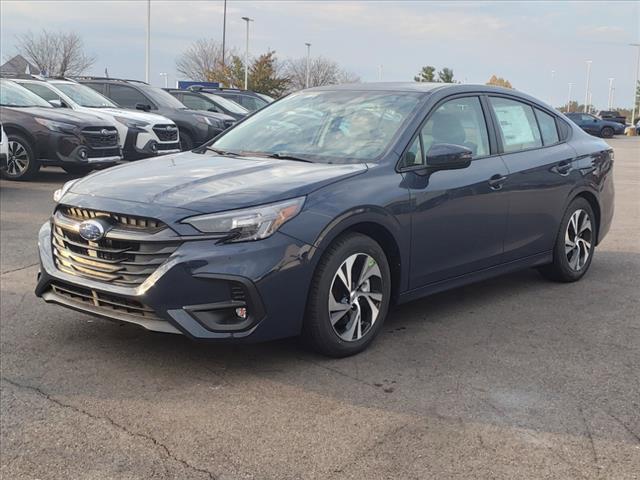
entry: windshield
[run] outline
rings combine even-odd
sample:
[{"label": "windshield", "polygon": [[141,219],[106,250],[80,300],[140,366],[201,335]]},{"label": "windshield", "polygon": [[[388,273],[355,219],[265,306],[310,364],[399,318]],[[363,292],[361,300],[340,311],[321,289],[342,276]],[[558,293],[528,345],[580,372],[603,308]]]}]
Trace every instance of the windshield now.
[{"label": "windshield", "polygon": [[268,95],[260,93],[256,93],[257,95],[267,102],[270,103],[274,101],[274,98]]},{"label": "windshield", "polygon": [[301,92],[269,105],[244,121],[214,142],[211,146],[227,151],[275,154],[303,157],[307,159],[334,163],[338,162],[373,161],[382,154],[402,125],[418,104],[421,94],[401,92],[322,91],[318,92]]},{"label": "windshield", "polygon": [[12,107],[41,107],[52,108],[52,106],[45,100],[24,88],[12,82],[0,81],[0,105]]},{"label": "windshield", "polygon": [[164,90],[160,88],[146,85],[142,85],[141,88],[144,92],[146,94],[160,107],[170,108],[175,109],[187,109],[187,107],[177,99],[173,96]]},{"label": "windshield", "polygon": [[84,107],[94,108],[117,107],[114,103],[91,88],[84,85],[72,83],[53,83],[53,85],[69,97],[76,103]]},{"label": "windshield", "polygon": [[228,99],[222,97],[218,95],[208,93],[204,93],[204,95],[213,100],[225,109],[231,112],[239,114],[244,114],[244,115],[248,114],[248,110],[236,103]]}]

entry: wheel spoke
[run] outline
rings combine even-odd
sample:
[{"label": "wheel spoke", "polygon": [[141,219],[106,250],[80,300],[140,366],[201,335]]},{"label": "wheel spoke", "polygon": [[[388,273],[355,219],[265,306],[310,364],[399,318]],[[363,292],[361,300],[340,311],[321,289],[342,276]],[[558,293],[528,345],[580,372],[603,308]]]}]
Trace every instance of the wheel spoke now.
[{"label": "wheel spoke", "polygon": [[336,301],[332,293],[330,293],[329,304],[329,309],[331,324],[334,325],[344,317],[351,308],[349,304],[340,303]]},{"label": "wheel spoke", "polygon": [[[369,307],[371,311],[371,324],[373,324],[377,318],[379,313],[379,307],[375,304],[374,300],[371,296],[367,295],[363,295],[363,296],[367,302]],[[382,295],[380,295],[380,300],[382,299]]]},{"label": "wheel spoke", "polygon": [[357,309],[352,316],[348,325],[346,329],[342,335],[341,335],[345,340],[350,341],[354,340],[354,336],[356,329],[360,323],[361,312]]},{"label": "wheel spoke", "polygon": [[380,269],[375,261],[369,257],[367,257],[363,265],[359,279],[357,283],[359,289],[362,285],[362,284],[372,277],[381,277]]}]

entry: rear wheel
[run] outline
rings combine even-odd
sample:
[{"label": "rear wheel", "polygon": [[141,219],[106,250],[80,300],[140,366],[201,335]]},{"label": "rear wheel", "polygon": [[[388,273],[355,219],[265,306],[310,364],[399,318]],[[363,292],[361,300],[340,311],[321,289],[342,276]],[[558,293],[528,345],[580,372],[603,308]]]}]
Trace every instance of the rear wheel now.
[{"label": "rear wheel", "polygon": [[328,249],[320,262],[314,277],[310,291],[303,334],[306,339],[315,350],[328,356],[343,357],[361,352],[373,341],[381,329],[389,307],[391,290],[391,277],[387,259],[380,245],[369,237],[359,234],[350,234],[338,240]]},{"label": "rear wheel", "polygon": [[614,136],[614,132],[613,128],[609,127],[603,127],[601,130],[601,137],[606,138],[610,138]]},{"label": "rear wheel", "polygon": [[565,213],[553,252],[553,263],[540,268],[541,273],[551,280],[563,282],[573,282],[582,278],[590,267],[594,253],[596,238],[596,228],[595,217],[590,204],[583,198],[577,198],[570,205]]},{"label": "rear wheel", "polygon": [[23,136],[16,134],[8,134],[8,149],[7,168],[1,171],[2,177],[11,180],[21,181],[31,179],[38,171],[40,166],[35,156],[34,150],[29,142]]}]

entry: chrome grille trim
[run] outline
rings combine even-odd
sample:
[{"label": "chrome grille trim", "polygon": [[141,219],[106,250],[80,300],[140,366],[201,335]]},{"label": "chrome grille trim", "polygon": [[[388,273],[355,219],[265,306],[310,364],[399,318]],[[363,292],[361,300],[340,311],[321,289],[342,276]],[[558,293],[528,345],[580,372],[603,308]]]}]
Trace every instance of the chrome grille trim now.
[{"label": "chrome grille trim", "polygon": [[76,220],[86,220],[99,217],[112,219],[119,228],[131,228],[142,229],[146,231],[153,230],[160,230],[167,227],[164,223],[156,219],[141,217],[98,211],[84,208],[62,205],[58,209],[64,216]]},{"label": "chrome grille trim", "polygon": [[[81,221],[68,218],[59,211],[53,217],[51,233],[52,256],[57,269],[67,274],[98,281],[98,282],[135,288],[143,284],[161,265],[165,263],[181,244],[181,239],[171,230],[166,228],[155,233],[146,233],[142,231],[113,229],[108,231],[103,238],[95,242],[83,239],[78,232]],[[98,216],[111,218],[107,214]]]}]

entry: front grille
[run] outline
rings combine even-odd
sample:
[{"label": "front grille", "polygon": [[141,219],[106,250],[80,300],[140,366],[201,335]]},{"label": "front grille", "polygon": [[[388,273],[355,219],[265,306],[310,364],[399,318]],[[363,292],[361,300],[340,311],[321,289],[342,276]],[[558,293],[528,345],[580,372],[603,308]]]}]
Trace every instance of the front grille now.
[{"label": "front grille", "polygon": [[113,127],[87,127],[82,130],[82,133],[88,145],[94,148],[112,148],[118,146],[119,140],[117,130]]},{"label": "front grille", "polygon": [[57,294],[70,300],[100,308],[104,310],[104,314],[108,316],[113,313],[125,313],[129,315],[152,320],[162,320],[151,308],[137,301],[123,297],[104,293],[82,287],[64,283],[57,282],[52,284],[52,290]]},{"label": "front grille", "polygon": [[244,286],[240,283],[236,282],[230,282],[231,296],[231,300],[239,302],[246,302],[246,295]]},{"label": "front grille", "polygon": [[63,205],[57,210],[65,216],[72,219],[82,221],[97,218],[108,218],[115,227],[121,229],[140,229],[150,233],[154,233],[168,227],[164,223],[158,220],[144,217],[140,217],[100,211]]},{"label": "front grille", "polygon": [[[62,207],[54,216],[52,235],[53,257],[57,268],[65,273],[106,283],[134,288],[142,284],[160,265],[164,263],[179,246],[179,242],[161,234],[166,226],[156,220],[132,217],[71,207]],[[81,237],[77,231],[78,226],[86,216],[90,218],[101,218],[120,226],[107,232],[103,238],[97,241],[88,241]],[[72,215],[66,218],[65,211]],[[158,240],[158,232],[163,238]]]},{"label": "front grille", "polygon": [[176,126],[170,125],[157,125],[152,129],[157,136],[160,141],[178,141],[178,130]]}]

